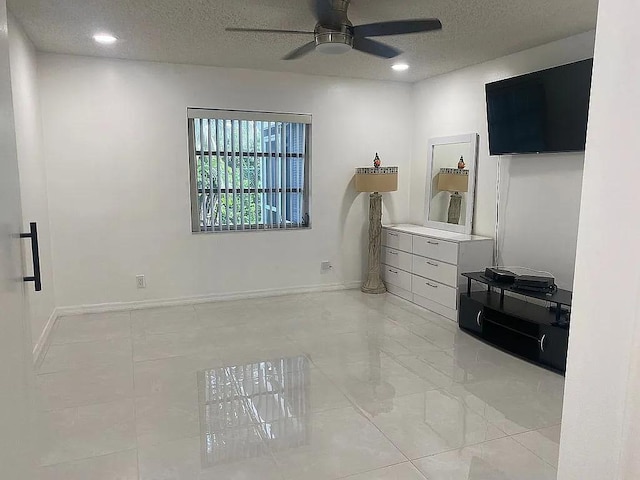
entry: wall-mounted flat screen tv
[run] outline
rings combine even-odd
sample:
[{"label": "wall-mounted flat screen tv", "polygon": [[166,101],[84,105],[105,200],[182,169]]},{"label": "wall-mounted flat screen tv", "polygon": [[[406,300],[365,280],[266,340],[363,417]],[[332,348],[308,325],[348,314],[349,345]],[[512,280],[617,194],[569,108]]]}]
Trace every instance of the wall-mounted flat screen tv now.
[{"label": "wall-mounted flat screen tv", "polygon": [[591,85],[593,59],[590,59],[492,83],[486,84],[486,93],[490,154],[494,155],[584,151],[585,147]]}]

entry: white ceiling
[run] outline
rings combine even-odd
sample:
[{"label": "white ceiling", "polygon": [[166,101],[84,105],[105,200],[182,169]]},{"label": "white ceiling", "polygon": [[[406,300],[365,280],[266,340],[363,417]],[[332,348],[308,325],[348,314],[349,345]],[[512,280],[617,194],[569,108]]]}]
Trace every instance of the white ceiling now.
[{"label": "white ceiling", "polygon": [[[401,73],[393,72],[389,67],[395,60],[383,60],[355,51],[339,56],[328,56],[315,52],[300,60],[284,61],[279,59],[294,48],[312,40],[313,36],[233,33],[223,31],[227,27],[247,27],[313,30],[315,22],[308,0],[8,0],[9,8],[22,24],[39,51],[192,64],[234,67],[387,80],[415,81],[502,56],[592,29],[596,22],[597,0],[352,0],[348,18],[355,24],[419,17],[439,17],[444,25],[442,32],[391,37],[381,39],[405,52],[400,58],[411,65],[411,70]],[[91,38],[96,31],[109,31],[120,39],[116,46],[97,46]]]}]

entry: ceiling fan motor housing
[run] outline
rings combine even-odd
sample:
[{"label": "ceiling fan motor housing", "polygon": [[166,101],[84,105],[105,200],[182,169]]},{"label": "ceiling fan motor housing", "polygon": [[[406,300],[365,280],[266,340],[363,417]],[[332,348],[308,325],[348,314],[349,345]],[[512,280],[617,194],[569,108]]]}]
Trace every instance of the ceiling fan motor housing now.
[{"label": "ceiling fan motor housing", "polygon": [[330,54],[340,54],[345,53],[353,48],[354,39],[353,34],[353,28],[350,24],[345,24],[338,30],[328,29],[318,24],[315,29],[315,36],[316,50],[323,53]]}]

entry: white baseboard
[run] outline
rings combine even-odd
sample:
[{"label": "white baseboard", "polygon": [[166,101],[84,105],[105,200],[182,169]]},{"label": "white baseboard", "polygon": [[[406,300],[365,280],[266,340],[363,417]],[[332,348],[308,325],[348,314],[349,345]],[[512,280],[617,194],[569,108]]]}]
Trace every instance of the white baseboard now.
[{"label": "white baseboard", "polygon": [[44,358],[48,347],[49,337],[54,327],[58,317],[60,316],[57,308],[54,308],[41,333],[38,340],[34,346],[32,352],[34,365],[38,367]]},{"label": "white baseboard", "polygon": [[163,299],[159,299],[125,302],[119,302],[73,306],[59,307],[55,310],[58,317],[83,314],[145,309],[161,307],[187,305],[235,300],[289,295],[355,289],[361,285],[360,280],[341,284],[331,284],[279,289],[278,288],[240,292]]}]

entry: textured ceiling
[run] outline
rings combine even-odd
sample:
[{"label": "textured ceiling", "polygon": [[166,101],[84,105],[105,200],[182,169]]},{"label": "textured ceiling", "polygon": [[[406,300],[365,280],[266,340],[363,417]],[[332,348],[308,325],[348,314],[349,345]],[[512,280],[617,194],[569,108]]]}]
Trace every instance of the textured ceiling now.
[{"label": "textured ceiling", "polygon": [[[234,33],[224,31],[225,27],[247,27],[313,30],[315,22],[308,0],[8,0],[9,9],[19,19],[39,51],[143,60],[256,69],[389,80],[415,81],[502,56],[592,29],[596,22],[597,0],[353,0],[348,14],[353,24],[418,17],[439,17],[445,27],[440,32],[388,37],[384,41],[403,50],[402,59],[411,65],[411,70],[401,73],[393,72],[389,67],[395,60],[383,60],[355,51],[339,56],[328,56],[315,52],[300,60],[281,61],[282,56],[303,43],[313,40],[313,36]],[[96,31],[109,31],[121,39],[115,46],[97,46],[91,38]]]}]

